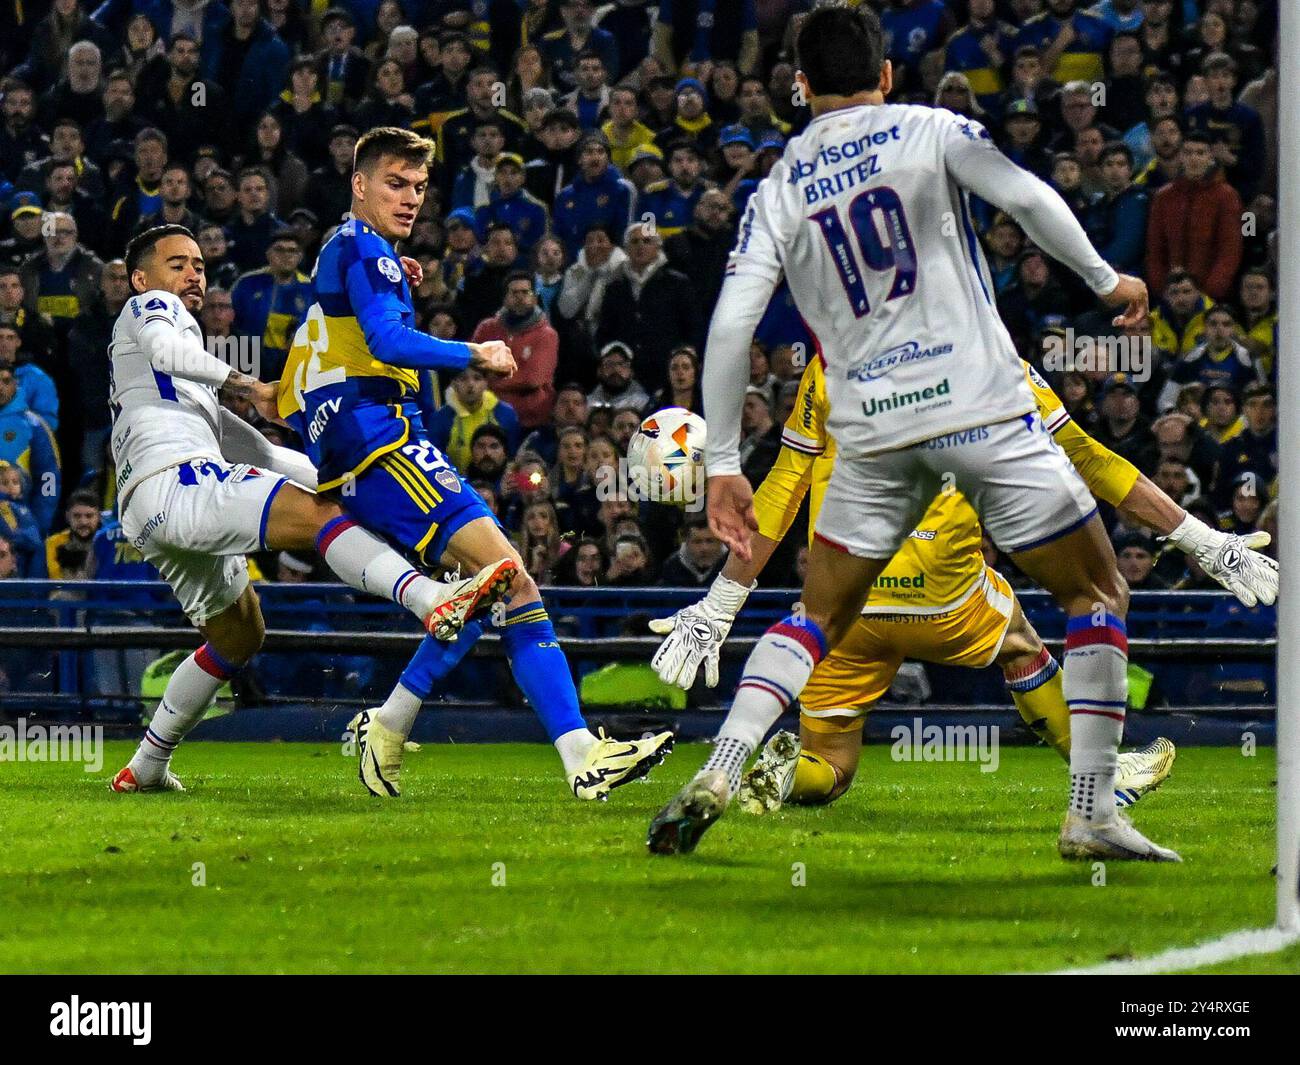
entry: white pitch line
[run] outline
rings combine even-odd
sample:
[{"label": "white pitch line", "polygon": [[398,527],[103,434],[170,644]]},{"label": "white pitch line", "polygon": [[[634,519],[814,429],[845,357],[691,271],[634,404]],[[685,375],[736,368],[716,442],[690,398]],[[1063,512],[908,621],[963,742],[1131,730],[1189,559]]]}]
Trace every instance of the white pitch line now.
[{"label": "white pitch line", "polygon": [[1049,975],[1147,975],[1192,969],[1223,963],[1247,956],[1275,953],[1300,942],[1300,930],[1285,931],[1275,928],[1253,930],[1241,930],[1193,947],[1174,948],[1147,958],[1111,961],[1093,966],[1059,970]]}]

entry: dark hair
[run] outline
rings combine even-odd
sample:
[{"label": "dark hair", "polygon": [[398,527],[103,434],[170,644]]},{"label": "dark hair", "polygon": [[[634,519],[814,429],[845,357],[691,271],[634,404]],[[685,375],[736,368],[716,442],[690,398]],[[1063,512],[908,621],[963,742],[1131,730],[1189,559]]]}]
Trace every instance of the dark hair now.
[{"label": "dark hair", "polygon": [[148,257],[159,242],[171,236],[184,236],[194,240],[194,235],[187,227],[177,224],[165,224],[150,228],[138,234],[128,242],[125,253],[125,262],[129,279],[141,265],[142,261]]},{"label": "dark hair", "polygon": [[357,142],[354,154],[354,172],[370,172],[386,156],[394,156],[411,165],[429,165],[435,147],[433,142],[409,130],[397,127],[376,127],[363,134]]},{"label": "dark hair", "polygon": [[509,452],[508,435],[501,426],[493,423],[486,423],[473,430],[470,441],[471,449],[480,438],[491,437],[498,440],[506,451]]},{"label": "dark hair", "polygon": [[1210,134],[1201,130],[1187,130],[1183,136],[1183,144],[1194,143],[1202,143],[1212,148],[1214,141]]},{"label": "dark hair", "polygon": [[89,489],[78,489],[73,491],[70,495],[65,509],[71,509],[72,507],[81,505],[94,507],[97,511],[100,505],[99,500],[95,492]]},{"label": "dark hair", "polygon": [[806,19],[798,35],[796,49],[800,66],[814,95],[832,95],[848,96],[878,89],[884,58],[883,30],[878,16],[866,7],[855,8],[828,7],[815,9]]},{"label": "dark hair", "polygon": [[531,289],[534,281],[533,276],[529,271],[520,269],[518,270],[513,270],[506,276],[505,283],[505,290],[508,291],[511,284],[520,281],[524,281],[528,283]]},{"label": "dark hair", "polygon": [[1276,400],[1275,392],[1271,384],[1264,382],[1253,382],[1246,386],[1243,392],[1243,403],[1255,398],[1264,397]]},{"label": "dark hair", "polygon": [[485,234],[484,243],[486,244],[494,233],[502,231],[508,232],[517,245],[518,239],[512,227],[507,223],[503,221],[498,221],[490,224],[487,228]]},{"label": "dark hair", "polygon": [[1105,144],[1098,158],[1099,163],[1105,163],[1108,157],[1118,154],[1123,156],[1128,164],[1131,171],[1134,166],[1134,156],[1130,146],[1119,141],[1112,141]]},{"label": "dark hair", "polygon": [[1195,278],[1190,272],[1184,268],[1179,267],[1173,269],[1166,275],[1165,284],[1166,288],[1174,284],[1190,281],[1199,288]]},{"label": "dark hair", "polygon": [[590,47],[584,47],[576,56],[574,62],[575,67],[584,60],[589,60],[594,59],[600,61],[604,66],[604,58],[599,51]]}]

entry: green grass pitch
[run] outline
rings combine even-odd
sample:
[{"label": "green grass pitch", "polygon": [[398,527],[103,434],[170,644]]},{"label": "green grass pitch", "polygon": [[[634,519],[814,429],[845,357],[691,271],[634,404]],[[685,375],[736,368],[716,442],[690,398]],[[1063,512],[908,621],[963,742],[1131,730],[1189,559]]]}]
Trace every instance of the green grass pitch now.
[{"label": "green grass pitch", "polygon": [[[1109,864],[1101,887],[1091,866],[1063,863],[1054,853],[1066,779],[1060,761],[1047,749],[1003,748],[998,772],[983,774],[976,764],[895,764],[884,745],[868,748],[856,786],[839,804],[754,818],[733,809],[690,857],[650,857],[643,846],[648,819],[704,760],[703,745],[683,746],[649,778],[615,792],[606,805],[568,799],[553,751],[532,745],[428,746],[407,758],[406,796],[392,803],[364,795],[339,745],[191,743],[181,748],[175,765],[190,789],[186,795],[113,796],[104,785],[133,745],[114,741],[98,776],[74,764],[7,764],[0,799],[5,845],[0,850],[0,972],[978,972],[1041,971],[1186,946],[1235,929],[1269,925],[1273,906],[1275,762],[1271,749],[1246,758],[1235,748],[1182,750],[1172,780],[1136,808],[1136,822],[1186,858],[1183,866]],[[1216,971],[1300,971],[1300,947],[1235,963]]]}]

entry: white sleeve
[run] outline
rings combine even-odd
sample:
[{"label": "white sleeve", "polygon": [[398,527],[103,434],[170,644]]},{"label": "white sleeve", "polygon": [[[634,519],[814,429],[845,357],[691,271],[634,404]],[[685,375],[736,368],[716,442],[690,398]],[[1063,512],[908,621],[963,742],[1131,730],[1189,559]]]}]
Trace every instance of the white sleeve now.
[{"label": "white sleeve", "polygon": [[725,278],[710,324],[703,363],[702,394],[707,425],[706,466],[707,475],[731,475],[741,473],[739,454],[742,406],[749,377],[749,350],[754,334],[783,272],[779,239],[770,222],[773,198],[780,190],[784,168],[780,162],[763,184],[749,199],[736,247],[729,257]]},{"label": "white sleeve", "polygon": [[223,407],[220,411],[220,445],[222,456],[231,463],[243,463],[264,468],[287,477],[298,484],[313,491],[317,490],[318,480],[317,470],[307,457],[301,453],[272,443],[251,425]]},{"label": "white sleeve", "polygon": [[1118,285],[1118,276],[1091,244],[1078,220],[1063,199],[1041,179],[1018,166],[1000,152],[986,130],[979,123],[952,113],[944,134],[943,149],[947,172],[959,185],[1007,212],[1019,223],[1031,240],[1053,258],[1062,262],[1082,278],[1094,293],[1104,296]]},{"label": "white sleeve", "polygon": [[221,387],[230,376],[231,366],[207,352],[198,339],[183,332],[180,323],[184,308],[177,296],[158,290],[152,290],[131,299],[132,322],[140,349],[148,355],[152,366],[161,372],[215,388]]}]

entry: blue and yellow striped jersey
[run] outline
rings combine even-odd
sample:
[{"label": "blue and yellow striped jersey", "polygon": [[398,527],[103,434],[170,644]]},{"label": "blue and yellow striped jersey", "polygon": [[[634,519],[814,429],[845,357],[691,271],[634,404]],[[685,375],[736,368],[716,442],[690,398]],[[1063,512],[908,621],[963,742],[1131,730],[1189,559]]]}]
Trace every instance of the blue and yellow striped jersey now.
[{"label": "blue and yellow striped jersey", "polygon": [[343,224],[321,250],[313,275],[313,303],[295,335],[280,384],[279,412],[304,439],[309,457],[318,468],[320,490],[332,489],[361,474],[375,459],[401,446],[411,435],[410,413],[416,408],[422,369],[460,369],[469,363],[469,346],[440,340],[418,331],[407,281],[394,247],[371,227],[353,218]]}]

